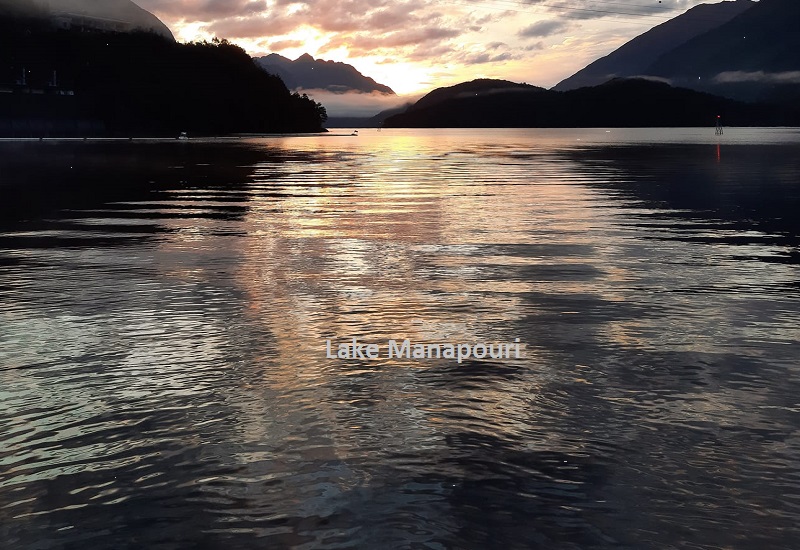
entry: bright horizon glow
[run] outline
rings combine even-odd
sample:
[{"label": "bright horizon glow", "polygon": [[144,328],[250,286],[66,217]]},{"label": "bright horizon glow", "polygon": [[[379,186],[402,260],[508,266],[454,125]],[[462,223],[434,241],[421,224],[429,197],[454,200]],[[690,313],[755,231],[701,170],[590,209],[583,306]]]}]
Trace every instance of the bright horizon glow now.
[{"label": "bright horizon glow", "polygon": [[435,88],[479,78],[505,79],[549,88],[632,38],[702,2],[698,0],[665,0],[659,5],[649,0],[614,1],[585,0],[562,7],[554,0],[533,4],[507,0],[452,0],[443,3],[430,0],[404,0],[391,4],[386,0],[319,0],[313,4],[305,0],[288,4],[269,1],[262,8],[248,0],[233,0],[226,6],[199,3],[194,0],[137,0],[140,5],[156,14],[169,26],[180,41],[209,40],[215,37],[225,38],[242,47],[253,57],[275,53],[294,59],[307,52],[315,58],[350,63],[363,74],[391,87],[399,95],[419,95]]}]

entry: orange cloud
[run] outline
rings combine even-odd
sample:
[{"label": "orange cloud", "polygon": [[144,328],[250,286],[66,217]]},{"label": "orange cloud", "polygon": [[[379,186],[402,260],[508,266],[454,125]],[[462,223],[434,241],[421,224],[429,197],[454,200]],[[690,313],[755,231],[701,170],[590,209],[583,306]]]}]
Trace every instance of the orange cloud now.
[{"label": "orange cloud", "polygon": [[274,52],[293,57],[303,53],[352,64],[365,74],[397,90],[409,92],[484,76],[522,80],[549,87],[627,40],[697,4],[703,0],[675,0],[662,4],[623,5],[595,0],[525,0],[519,4],[494,4],[471,0],[444,4],[431,0],[138,0],[139,4],[162,18],[181,39],[220,37],[234,40],[255,56]]}]

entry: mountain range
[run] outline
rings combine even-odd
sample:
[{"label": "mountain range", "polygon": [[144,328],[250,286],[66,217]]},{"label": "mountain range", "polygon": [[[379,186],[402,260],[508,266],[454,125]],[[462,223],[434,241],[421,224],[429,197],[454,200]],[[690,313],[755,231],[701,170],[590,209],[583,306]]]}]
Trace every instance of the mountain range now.
[{"label": "mountain range", "polygon": [[636,38],[556,85],[555,90],[564,91],[588,85],[595,85],[615,77],[643,76],[665,80],[675,85],[748,101],[788,102],[800,98],[800,3],[795,0],[737,0],[708,5],[700,5]]},{"label": "mountain range", "polygon": [[506,81],[480,79],[432,91],[405,111],[386,118],[386,127],[562,127],[699,126],[714,125],[718,114],[725,125],[796,125],[800,123],[800,3],[796,0],[736,0],[697,6],[633,39],[610,54],[592,63],[549,90]]},{"label": "mountain range", "polygon": [[[162,21],[129,0],[0,0],[0,47],[0,86],[6,95],[3,110],[10,117],[35,117],[38,103],[52,104],[56,116],[56,104],[69,104],[73,117],[98,121],[108,130],[127,132],[133,130],[171,132],[180,127],[206,132],[301,128],[311,132],[325,116],[324,107],[287,89],[321,90],[337,96],[353,92],[394,96],[393,90],[344,63],[321,60],[306,54],[292,60],[274,53],[251,61],[242,49],[226,42],[179,45]],[[737,0],[696,7],[634,39],[558,84],[553,90],[501,80],[481,79],[434,90],[412,105],[361,119],[368,125],[419,127],[686,126],[711,124],[720,113],[727,125],[797,125],[800,94],[800,45],[800,0]],[[107,32],[116,37],[109,41],[87,30]],[[151,31],[150,37],[124,34],[134,30]],[[303,119],[299,127],[291,120],[294,115]],[[98,46],[107,42],[115,47],[106,50]],[[47,99],[29,99],[42,92]],[[348,124],[357,118],[333,121]],[[762,102],[750,105],[735,100]],[[17,132],[12,121],[8,131]],[[181,93],[190,99],[180,102]]]},{"label": "mountain range", "polygon": [[680,45],[658,58],[649,68],[650,74],[669,79],[673,84],[749,100],[774,100],[794,89],[796,99],[800,97],[800,35],[800,3],[795,0],[762,0],[728,22]]},{"label": "mountain range", "polygon": [[694,38],[720,26],[752,7],[756,3],[749,0],[738,0],[709,4],[701,4],[674,18],[653,28],[631,40],[611,53],[593,62],[573,75],[558,83],[553,89],[559,91],[564,91],[586,86],[595,86],[617,77],[631,77],[649,74],[650,66],[663,55]]},{"label": "mountain range", "polygon": [[373,79],[365,76],[354,67],[346,63],[315,59],[310,54],[304,54],[294,60],[273,53],[266,56],[255,58],[256,63],[267,72],[280,76],[288,88],[296,90],[301,89],[309,90],[314,89],[326,90],[335,93],[359,92],[364,93],[371,93],[376,92],[381,94],[396,95],[390,87],[378,83]]},{"label": "mountain range", "polygon": [[562,92],[502,81],[481,79],[433,91],[403,113],[389,117],[384,123],[384,127],[468,127],[477,128],[500,127],[687,127],[714,126],[719,115],[725,125],[740,126],[759,126],[796,125],[800,120],[797,110],[770,105],[750,104],[688,89],[672,87],[666,83],[643,79],[614,79],[596,87],[585,87]]}]

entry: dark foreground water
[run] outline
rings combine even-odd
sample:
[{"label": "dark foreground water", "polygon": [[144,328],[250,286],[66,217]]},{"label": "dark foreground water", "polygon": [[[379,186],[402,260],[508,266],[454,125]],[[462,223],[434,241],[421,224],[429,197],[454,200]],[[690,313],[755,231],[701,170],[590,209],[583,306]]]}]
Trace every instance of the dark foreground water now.
[{"label": "dark foreground water", "polygon": [[[797,549],[800,537],[800,133],[790,130],[731,130],[719,141],[708,129],[668,131],[366,131],[358,138],[329,136],[200,143],[2,143],[0,156],[0,549],[496,548]],[[385,346],[388,338],[423,343],[522,341],[522,358],[470,360],[385,358],[367,362],[326,358],[325,340],[355,338]]]}]

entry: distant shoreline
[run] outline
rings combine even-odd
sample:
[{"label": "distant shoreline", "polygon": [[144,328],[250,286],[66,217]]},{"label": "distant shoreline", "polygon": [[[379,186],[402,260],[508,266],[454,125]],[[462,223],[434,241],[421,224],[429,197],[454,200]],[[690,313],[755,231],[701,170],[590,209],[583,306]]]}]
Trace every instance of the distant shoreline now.
[{"label": "distant shoreline", "polygon": [[192,141],[196,142],[223,141],[239,141],[257,138],[316,137],[356,137],[348,133],[315,132],[317,133],[274,133],[216,136],[197,136],[181,139],[174,137],[141,136],[123,137],[5,137],[0,137],[0,142],[181,142]]},{"label": "distant shoreline", "polygon": [[[346,130],[341,132],[293,133],[270,133],[236,134],[216,136],[191,136],[186,139],[175,137],[151,136],[107,137],[0,137],[0,144],[27,143],[69,143],[73,144],[82,143],[158,143],[162,144],[173,143],[240,143],[256,139],[272,139],[326,137],[359,137]],[[390,137],[394,132],[425,131],[439,132],[444,131],[473,132],[477,135],[485,132],[520,131],[570,131],[581,130],[589,132],[598,132],[613,133],[634,131],[645,132],[641,137],[648,142],[647,132],[657,132],[667,130],[681,130],[702,133],[711,132],[711,137],[723,142],[727,141],[731,143],[737,142],[736,137],[742,137],[740,133],[755,130],[769,130],[800,131],[800,126],[725,126],[724,128],[731,131],[731,136],[713,136],[714,126],[603,127],[595,126],[581,127],[479,127],[469,128],[459,127],[391,128],[383,129],[383,135]],[[365,132],[361,136],[373,135],[373,133]],[[358,128],[363,131],[371,128]]]}]

